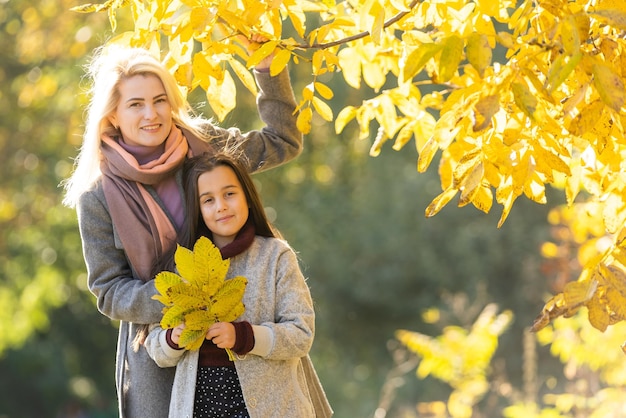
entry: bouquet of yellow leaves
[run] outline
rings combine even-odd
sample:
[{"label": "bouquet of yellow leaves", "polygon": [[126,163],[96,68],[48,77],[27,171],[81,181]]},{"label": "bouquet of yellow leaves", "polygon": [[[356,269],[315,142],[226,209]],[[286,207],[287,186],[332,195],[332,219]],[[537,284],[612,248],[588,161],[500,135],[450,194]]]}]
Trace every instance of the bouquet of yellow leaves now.
[{"label": "bouquet of yellow leaves", "polygon": [[[160,272],[155,278],[155,285],[159,294],[152,297],[165,305],[160,326],[165,329],[175,328],[184,322],[185,326],[178,345],[188,350],[196,350],[201,347],[209,327],[218,322],[231,322],[241,315],[245,310],[242,300],[247,282],[246,277],[240,276],[224,280],[230,265],[229,259],[223,260],[219,250],[207,237],[201,237],[196,242],[192,251],[179,245],[175,253],[175,264],[179,274],[167,271]],[[232,360],[232,353],[227,349],[229,355]]]}]

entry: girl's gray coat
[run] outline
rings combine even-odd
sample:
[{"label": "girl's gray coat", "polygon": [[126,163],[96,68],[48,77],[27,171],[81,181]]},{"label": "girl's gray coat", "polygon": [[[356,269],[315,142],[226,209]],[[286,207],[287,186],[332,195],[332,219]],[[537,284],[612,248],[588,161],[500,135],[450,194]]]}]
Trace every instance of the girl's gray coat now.
[{"label": "girl's gray coat", "polygon": [[[116,359],[116,384],[118,395],[120,418],[166,418],[167,414],[175,368],[159,368],[143,349],[135,352],[131,346],[140,324],[151,324],[161,321],[163,306],[151,297],[157,293],[153,281],[144,282],[136,278],[128,261],[115,227],[112,223],[100,182],[97,182],[92,190],[85,192],[78,201],[77,210],[79,227],[87,270],[89,290],[96,296],[98,309],[109,318],[120,321]],[[296,106],[287,70],[272,78],[268,73],[256,73],[260,93],[257,100],[260,116],[267,126],[260,131],[253,131],[245,137],[236,129],[228,130],[217,128],[215,143],[217,147],[243,140],[242,148],[248,158],[251,171],[273,167],[296,157],[302,149],[302,136],[297,128],[293,110]]]},{"label": "girl's gray coat", "polygon": [[[243,276],[249,280],[243,297],[245,312],[238,320],[245,320],[253,324],[255,343],[253,350],[245,356],[236,356],[234,363],[238,374],[247,408],[251,418],[301,418],[330,417],[332,413],[308,355],[314,337],[315,315],[309,290],[298,264],[296,255],[286,242],[276,238],[257,237],[244,253],[231,258],[227,278]],[[170,348],[165,339],[166,331],[157,326],[153,328],[146,341],[145,348],[161,367],[177,366],[168,418],[192,418],[198,358],[198,351],[177,350]]]}]

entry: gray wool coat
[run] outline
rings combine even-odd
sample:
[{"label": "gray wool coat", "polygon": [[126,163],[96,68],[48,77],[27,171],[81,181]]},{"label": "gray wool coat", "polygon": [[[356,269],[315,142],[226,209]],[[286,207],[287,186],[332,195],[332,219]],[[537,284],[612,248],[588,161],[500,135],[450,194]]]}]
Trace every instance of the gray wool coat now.
[{"label": "gray wool coat", "polygon": [[[100,181],[91,189],[82,195],[77,205],[78,222],[83,248],[83,253],[87,269],[89,290],[96,296],[99,311],[113,320],[120,321],[116,359],[116,385],[118,396],[120,418],[166,418],[169,404],[175,368],[159,368],[143,349],[135,352],[131,345],[141,324],[150,324],[161,321],[163,305],[151,297],[157,293],[153,281],[144,282],[136,277],[129,263],[115,227],[112,222]],[[260,90],[257,100],[260,117],[266,125],[262,130],[243,134],[234,128],[228,129],[216,128],[217,137],[213,142],[217,147],[241,141],[251,172],[276,166],[296,157],[302,149],[302,134],[298,131],[293,113],[296,106],[287,70],[272,78],[268,73],[255,73]],[[156,198],[167,214],[167,208]]]},{"label": "gray wool coat", "polygon": [[[252,323],[255,337],[255,345],[251,352],[243,356],[235,356],[234,362],[241,386],[246,406],[251,418],[301,418],[330,417],[332,412],[309,357],[309,352],[314,338],[315,314],[309,289],[299,267],[296,255],[284,240],[257,236],[250,247],[242,253],[231,258],[227,279],[243,275],[248,281],[243,298],[245,313],[238,319]],[[166,340],[166,331],[157,325],[151,330],[144,347],[161,367],[177,366],[169,411],[169,418],[193,418],[198,351],[177,350],[170,347]]]}]

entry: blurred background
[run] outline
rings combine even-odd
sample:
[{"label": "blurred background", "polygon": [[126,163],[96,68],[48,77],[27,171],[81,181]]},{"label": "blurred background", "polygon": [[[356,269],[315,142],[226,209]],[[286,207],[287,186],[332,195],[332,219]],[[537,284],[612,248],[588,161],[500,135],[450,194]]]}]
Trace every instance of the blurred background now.
[{"label": "blurred background", "polygon": [[[500,213],[496,205],[489,216],[472,208],[448,207],[431,219],[423,217],[426,206],[440,191],[436,168],[423,175],[416,172],[417,152],[409,144],[399,153],[386,146],[379,158],[369,157],[370,140],[359,141],[353,127],[336,136],[332,124],[319,120],[305,140],[304,155],[284,166],[255,176],[269,214],[298,253],[316,303],[317,315],[316,340],[311,355],[338,418],[387,417],[442,416],[446,413],[418,408],[419,404],[446,400],[452,388],[439,379],[416,377],[415,368],[420,360],[396,340],[395,331],[401,328],[436,337],[448,326],[470,327],[488,303],[513,313],[513,321],[502,335],[489,369],[490,395],[485,397],[473,416],[501,416],[502,407],[513,402],[511,394],[522,393],[534,382],[534,395],[546,389],[546,382],[560,382],[564,366],[542,345],[524,337],[547,297],[558,289],[554,271],[540,256],[540,247],[551,235],[546,219],[549,208],[520,199],[502,228],[496,228]],[[0,0],[0,150],[2,154],[0,193],[0,418],[61,417],[115,417],[114,360],[117,326],[97,312],[94,297],[88,292],[75,212],[61,205],[62,191],[58,184],[69,174],[81,140],[83,111],[86,100],[83,67],[93,49],[111,36],[107,14],[77,14],[68,10],[82,2],[63,0]],[[259,127],[253,98],[242,88],[237,109],[223,124],[245,130]],[[358,105],[366,92],[347,89],[340,75],[330,75],[324,81],[335,90],[334,112],[349,104]],[[291,68],[295,91],[301,91],[309,76]],[[190,97],[202,112],[209,111],[196,91]],[[559,194],[548,199],[558,204]]]}]

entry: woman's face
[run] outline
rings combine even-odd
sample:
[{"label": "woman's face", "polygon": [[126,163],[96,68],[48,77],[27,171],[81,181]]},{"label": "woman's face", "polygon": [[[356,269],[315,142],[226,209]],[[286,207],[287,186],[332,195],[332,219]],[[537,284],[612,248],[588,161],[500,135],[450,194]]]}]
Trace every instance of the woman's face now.
[{"label": "woman's face", "polygon": [[130,145],[149,146],[157,146],[163,143],[170,133],[172,125],[172,109],[161,80],[156,75],[136,75],[122,81],[119,86],[120,100],[115,111],[109,118],[110,122],[121,131],[124,142]]},{"label": "woman's face", "polygon": [[245,224],[248,218],[249,210],[245,193],[233,169],[227,166],[218,166],[212,170],[201,174],[198,179],[198,192],[200,208],[203,219],[208,228],[212,233],[214,243],[219,249],[232,242],[237,234]]}]

